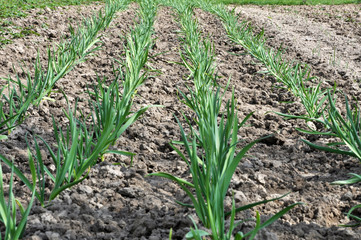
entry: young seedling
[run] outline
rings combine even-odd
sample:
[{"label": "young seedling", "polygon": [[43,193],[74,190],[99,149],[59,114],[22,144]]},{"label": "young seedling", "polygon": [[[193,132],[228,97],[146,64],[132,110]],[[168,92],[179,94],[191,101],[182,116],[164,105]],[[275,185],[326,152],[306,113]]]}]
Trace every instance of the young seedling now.
[{"label": "young seedling", "polygon": [[[222,109],[223,96],[220,87],[216,88],[217,76],[214,75],[214,52],[209,40],[203,40],[200,33],[196,22],[193,18],[193,9],[184,2],[170,2],[178,13],[182,29],[182,48],[181,55],[183,63],[191,72],[190,76],[194,81],[194,90],[188,86],[189,93],[180,92],[184,102],[196,115],[194,122],[183,115],[191,130],[188,136],[177,117],[176,119],[181,130],[182,141],[175,141],[171,145],[187,165],[190,171],[192,182],[180,178],[164,172],[149,174],[153,176],[164,177],[174,181],[183,189],[191,200],[192,205],[177,202],[185,206],[194,208],[199,219],[205,228],[209,228],[210,232],[199,229],[195,223],[195,228],[186,234],[186,239],[203,239],[206,235],[215,240],[241,239],[248,236],[252,240],[258,231],[276,220],[299,203],[294,204],[283,210],[261,225],[259,213],[256,217],[256,227],[246,234],[233,232],[241,222],[235,222],[235,213],[256,206],[265,202],[258,203],[236,208],[234,202],[231,213],[226,213],[224,207],[224,200],[229,189],[232,177],[239,163],[248,151],[258,140],[251,142],[236,154],[236,146],[239,142],[238,135],[239,130],[252,114],[247,115],[243,121],[239,124],[235,103],[234,90],[231,98],[227,103],[224,109]],[[174,143],[184,146],[186,154],[176,147]],[[226,229],[226,218],[230,215],[230,227]],[[223,91],[227,91],[228,85]]]},{"label": "young seedling", "polygon": [[[314,148],[321,150],[350,156],[355,157],[361,162],[361,138],[360,134],[361,126],[359,108],[357,104],[352,109],[346,95],[345,96],[346,116],[344,117],[336,107],[336,101],[333,94],[329,91],[327,95],[329,104],[329,108],[325,111],[322,123],[327,131],[326,132],[316,131],[309,131],[298,129],[299,131],[310,134],[324,135],[339,139],[339,141],[330,143],[325,146],[319,145],[308,141],[303,138],[302,141]],[[351,184],[356,183],[361,181],[361,176],[356,174],[352,173],[352,178],[348,180],[340,181],[336,181],[332,184]],[[345,145],[349,149],[347,150],[345,149]]]},{"label": "young seedling", "polygon": [[[4,187],[4,182],[2,169],[2,165],[0,163],[0,221],[5,227],[5,233],[0,233],[0,240],[1,240],[3,235],[5,240],[14,240],[21,239],[27,224],[27,218],[29,214],[34,200],[35,192],[35,183],[32,187],[32,196],[30,201],[26,209],[23,206],[15,197],[13,193],[13,189],[14,185],[13,176],[14,169],[12,169],[10,179],[8,196],[5,198]],[[21,215],[21,220],[17,222],[17,205]],[[6,159],[4,156],[0,155],[0,159]],[[34,184],[36,179],[33,179]]]},{"label": "young seedling", "polygon": [[287,118],[307,118],[318,119],[322,117],[322,113],[326,106],[325,102],[327,98],[326,93],[327,91],[321,88],[321,81],[315,86],[309,86],[310,84],[315,78],[310,76],[311,70],[307,64],[301,64],[294,61],[286,61],[281,57],[284,52],[282,47],[276,50],[276,51],[266,46],[266,39],[263,31],[255,35],[251,26],[245,21],[239,22],[239,17],[235,14],[234,10],[230,12],[222,5],[214,5],[208,2],[202,1],[198,1],[197,4],[204,9],[217,15],[221,20],[229,38],[235,43],[240,45],[252,56],[264,64],[268,71],[261,72],[264,73],[271,74],[278,81],[283,84],[284,88],[292,92],[295,97],[299,98],[305,109],[308,115],[299,116],[289,115],[291,114],[276,113]]},{"label": "young seedling", "polygon": [[[15,80],[9,77],[7,86],[3,87],[0,91],[0,140],[8,138],[4,133],[10,133],[12,129],[23,122],[28,108],[32,105],[38,106],[42,100],[52,100],[50,96],[53,92],[53,88],[57,81],[63,77],[72,70],[74,66],[83,62],[97,50],[100,48],[100,41],[98,37],[99,32],[109,26],[116,12],[127,7],[129,0],[119,1],[107,0],[104,12],[104,15],[101,9],[98,13],[87,19],[84,19],[83,23],[78,28],[76,33],[71,25],[70,28],[71,37],[69,41],[65,40],[58,44],[56,50],[48,47],[48,62],[46,67],[43,67],[38,54],[37,58],[34,64],[34,74],[32,78],[31,73],[23,71],[26,76],[26,84],[22,83],[18,74]],[[5,88],[8,88],[8,95],[3,94]]]}]

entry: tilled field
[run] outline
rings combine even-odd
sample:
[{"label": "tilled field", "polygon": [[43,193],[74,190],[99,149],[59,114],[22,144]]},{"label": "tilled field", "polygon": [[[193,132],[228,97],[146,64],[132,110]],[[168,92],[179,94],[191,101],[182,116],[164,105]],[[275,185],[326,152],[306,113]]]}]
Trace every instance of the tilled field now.
[{"label": "tilled field", "polygon": [[[128,158],[110,155],[92,169],[89,177],[80,184],[64,192],[47,208],[43,208],[36,202],[29,217],[24,239],[168,239],[170,229],[173,228],[173,239],[183,239],[192,224],[188,216],[196,217],[194,212],[176,204],[175,200],[188,202],[185,193],[173,182],[158,177],[145,177],[150,173],[161,171],[184,177],[189,175],[186,165],[169,145],[170,140],[180,140],[180,132],[174,116],[181,118],[181,112],[188,114],[189,110],[179,99],[178,88],[184,90],[188,73],[186,68],[173,62],[181,62],[180,55],[179,24],[175,21],[173,9],[160,7],[155,24],[155,44],[151,51],[149,65],[157,71],[138,89],[134,104],[137,109],[147,105],[164,105],[151,108],[121,136],[114,148],[137,153],[132,167]],[[284,120],[272,112],[284,112],[299,113],[302,108],[300,103],[287,104],[282,102],[295,100],[290,93],[274,87],[274,78],[257,73],[264,68],[244,52],[242,48],[230,42],[219,19],[197,8],[194,13],[204,34],[212,39],[217,56],[216,63],[221,85],[225,85],[230,77],[237,101],[237,108],[241,119],[251,112],[255,112],[240,133],[247,142],[275,132],[275,136],[255,145],[241,162],[232,181],[231,189],[234,193],[236,205],[242,205],[292,192],[287,197],[257,208],[263,216],[268,217],[294,202],[306,203],[293,209],[278,221],[259,233],[257,239],[361,239],[361,230],[337,227],[348,222],[344,213],[361,202],[360,184],[349,186],[333,186],[330,182],[346,178],[349,172],[360,173],[360,166],[356,159],[314,150],[302,143],[299,139],[309,137],[298,132],[294,128],[304,126],[304,121]],[[335,81],[340,89],[360,100],[361,60],[361,5],[348,5],[329,7],[267,7],[245,6],[237,7],[236,11],[258,29],[264,28],[270,46],[279,47],[282,43],[287,49],[287,56],[309,64],[314,73],[332,87]],[[36,57],[38,48],[43,62],[46,62],[46,47],[59,41],[62,33],[66,34],[68,23],[81,20],[81,14],[87,15],[101,6],[92,5],[81,7],[65,7],[39,14],[35,9],[27,18],[14,21],[20,24],[36,24],[39,36],[28,36],[0,49],[0,77],[14,76],[13,64],[18,72],[20,63],[27,67],[31,66]],[[125,11],[119,13],[102,37],[103,45],[101,50],[87,61],[78,66],[56,84],[56,89],[62,89],[72,104],[78,97],[80,107],[86,111],[88,95],[86,91],[87,85],[95,84],[97,75],[107,77],[112,80],[112,64],[116,64],[113,58],[122,58],[124,37],[134,22],[137,5],[133,4]],[[68,109],[63,94],[54,94],[55,102],[45,101],[37,108],[32,108],[25,123],[17,127],[7,140],[0,143],[0,153],[15,161],[27,173],[28,157],[25,139],[28,135],[39,135],[49,142],[54,141],[52,129],[52,115],[56,121],[65,125],[67,121],[61,109]],[[28,192],[20,182],[16,182],[15,195],[26,202],[29,198]],[[44,159],[49,158],[46,148],[42,145]],[[10,169],[4,167],[5,177],[10,178]],[[254,210],[239,216],[254,216]],[[226,200],[229,207],[231,202],[231,191]],[[113,166],[114,162],[125,164]],[[43,22],[48,28],[41,28]]]}]

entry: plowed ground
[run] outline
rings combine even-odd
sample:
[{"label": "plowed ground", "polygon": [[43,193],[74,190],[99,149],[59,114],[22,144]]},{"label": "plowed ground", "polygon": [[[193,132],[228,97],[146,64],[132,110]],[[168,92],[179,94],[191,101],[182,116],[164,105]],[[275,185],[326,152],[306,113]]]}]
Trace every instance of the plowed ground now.
[{"label": "plowed ground", "polygon": [[[169,231],[173,227],[173,239],[182,239],[192,225],[188,216],[195,216],[194,211],[177,205],[174,200],[188,201],[183,191],[174,182],[154,177],[145,177],[149,173],[162,171],[183,177],[190,176],[186,166],[169,145],[170,140],[180,140],[180,133],[174,115],[182,119],[181,112],[191,113],[180,101],[176,89],[185,89],[187,69],[173,62],[180,62],[179,26],[170,8],[160,7],[155,24],[155,44],[151,51],[150,66],[157,70],[138,91],[138,95],[135,99],[135,109],[147,105],[164,105],[152,108],[121,137],[114,148],[137,153],[133,166],[129,168],[130,158],[107,155],[105,161],[95,166],[86,180],[79,185],[65,191],[46,210],[36,203],[31,212],[25,235],[27,239],[167,239]],[[332,186],[330,182],[346,178],[349,172],[361,173],[360,165],[356,159],[313,150],[301,142],[300,137],[322,142],[322,138],[314,138],[298,133],[294,128],[305,126],[302,121],[286,121],[272,112],[289,112],[299,114],[303,109],[299,102],[288,104],[283,102],[296,100],[286,91],[274,87],[275,81],[272,77],[259,74],[263,67],[244,52],[242,48],[230,43],[219,20],[212,15],[197,9],[195,15],[204,34],[212,39],[217,56],[218,73],[221,77],[220,84],[224,86],[230,76],[235,92],[240,119],[249,113],[254,112],[246,127],[241,129],[240,135],[248,142],[275,132],[273,137],[255,145],[239,165],[231,185],[237,205],[246,204],[292,192],[283,199],[257,208],[265,219],[290,204],[298,201],[306,203],[294,209],[258,235],[258,239],[361,239],[361,229],[347,229],[336,226],[348,222],[344,214],[353,206],[361,202],[360,185],[346,186]],[[332,87],[335,81],[340,89],[360,100],[361,54],[361,5],[356,5],[329,7],[265,7],[247,6],[237,7],[236,11],[255,26],[256,31],[264,26],[269,46],[278,47],[282,44],[287,48],[287,57],[309,63],[315,74]],[[34,26],[40,36],[28,36],[0,49],[0,77],[14,76],[13,64],[16,71],[20,71],[20,63],[27,68],[34,62],[38,48],[42,61],[46,63],[46,47],[59,41],[61,34],[66,34],[68,23],[80,21],[82,14],[87,15],[101,6],[94,5],[83,7],[66,7],[51,11],[33,10],[27,18],[14,20],[16,24]],[[103,47],[99,52],[58,82],[55,89],[63,89],[72,104],[79,97],[80,107],[86,112],[88,97],[85,86],[95,84],[97,75],[112,80],[112,64],[116,64],[114,58],[122,58],[124,37],[134,22],[136,5],[131,5],[129,9],[118,14],[111,26],[102,35]],[[27,154],[25,136],[38,135],[53,144],[52,116],[61,124],[66,125],[66,119],[62,111],[68,107],[62,94],[54,94],[55,102],[45,101],[37,108],[30,109],[28,119],[12,133],[7,141],[0,142],[0,153],[13,160],[27,173]],[[16,196],[26,202],[29,198],[28,192],[20,182],[16,181]],[[238,218],[254,216],[255,210],[240,214]],[[44,160],[50,158],[45,146],[41,144]],[[225,202],[230,206],[232,196],[230,191]],[[4,167],[5,175],[9,180],[11,170]],[[115,161],[124,165],[112,165]],[[243,230],[250,226],[241,225]]]}]

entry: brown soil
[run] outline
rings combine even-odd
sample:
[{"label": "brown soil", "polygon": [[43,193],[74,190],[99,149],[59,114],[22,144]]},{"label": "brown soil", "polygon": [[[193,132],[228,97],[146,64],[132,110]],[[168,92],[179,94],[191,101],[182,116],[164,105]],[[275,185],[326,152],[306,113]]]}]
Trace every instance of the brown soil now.
[{"label": "brown soil", "polygon": [[[173,239],[182,239],[192,224],[188,216],[195,216],[193,211],[177,205],[174,200],[187,201],[185,194],[175,183],[157,177],[145,177],[149,173],[161,171],[184,177],[189,175],[186,166],[170,147],[168,142],[181,138],[174,116],[181,118],[181,111],[189,115],[189,110],[178,99],[177,88],[184,89],[188,70],[172,62],[181,62],[179,55],[180,42],[177,33],[179,28],[170,9],[163,7],[159,10],[155,25],[156,42],[151,52],[150,66],[162,72],[149,78],[147,82],[139,88],[134,108],[139,108],[145,105],[164,105],[152,108],[123,134],[114,148],[138,153],[131,168],[129,158],[109,155],[104,161],[93,168],[88,178],[79,185],[63,192],[50,207],[42,208],[37,202],[31,212],[25,235],[27,239],[168,239],[169,229],[173,228]],[[229,41],[219,21],[214,16],[197,9],[195,14],[205,35],[209,34],[215,45],[221,86],[230,78],[234,87],[240,118],[255,111],[247,126],[241,129],[240,134],[247,142],[272,133],[276,135],[254,146],[242,161],[231,183],[237,206],[292,192],[283,199],[257,208],[265,219],[290,204],[301,201],[306,204],[294,209],[258,235],[258,239],[361,239],[361,229],[345,229],[337,226],[348,222],[344,213],[361,201],[360,185],[346,186],[332,186],[329,182],[346,178],[349,172],[360,173],[360,166],[356,159],[317,151],[312,149],[300,142],[301,135],[294,128],[305,126],[302,121],[286,121],[271,112],[276,111],[298,113],[303,110],[299,103],[288,104],[280,103],[294,99],[289,93],[273,87],[274,78],[256,73],[263,68],[249,56],[241,54],[243,50]],[[358,22],[344,20],[360,11],[359,4],[340,7],[266,7],[244,6],[236,8],[256,26],[265,26],[270,45],[276,47],[283,43],[287,46],[289,55],[309,64],[314,69],[315,75],[337,83],[341,90],[359,96],[359,90],[360,68],[361,50],[359,14],[355,18]],[[112,66],[115,58],[121,58],[125,34],[134,21],[136,5],[132,5],[127,11],[120,13],[102,37],[103,47],[97,54],[76,68],[56,85],[56,89],[63,89],[72,103],[78,97],[83,100],[81,107],[85,109],[87,100],[86,85],[96,83],[96,74],[112,79]],[[20,39],[0,50],[0,76],[15,75],[11,68],[21,62],[26,66],[31,66],[38,48],[44,63],[46,46],[59,41],[59,33],[65,31],[68,17],[79,20],[78,7],[67,7],[41,14],[42,20],[49,27],[45,30],[37,29],[41,36],[30,36],[25,39]],[[26,134],[39,135],[49,142],[53,141],[51,119],[52,115],[60,124],[67,124],[61,109],[68,107],[62,94],[54,94],[55,102],[43,102],[40,107],[30,109],[28,119],[12,133],[8,140],[0,143],[0,153],[15,161],[23,170],[27,172]],[[16,182],[16,196],[26,202],[29,196],[20,182]],[[340,64],[329,64],[328,58],[336,47],[336,59]],[[35,13],[20,21],[24,23],[33,21],[38,17]],[[238,216],[254,216],[255,210]],[[44,157],[48,158],[49,154],[42,145]],[[9,179],[10,171],[4,167],[5,175]],[[231,191],[225,202],[230,205]],[[330,13],[340,14],[341,18],[335,17]],[[116,161],[126,165],[112,165]],[[312,55],[312,49],[321,50]],[[99,6],[85,7],[96,10]],[[345,69],[343,63],[348,63],[349,68]],[[48,35],[55,30],[53,38]],[[250,226],[242,225],[243,230]]]}]

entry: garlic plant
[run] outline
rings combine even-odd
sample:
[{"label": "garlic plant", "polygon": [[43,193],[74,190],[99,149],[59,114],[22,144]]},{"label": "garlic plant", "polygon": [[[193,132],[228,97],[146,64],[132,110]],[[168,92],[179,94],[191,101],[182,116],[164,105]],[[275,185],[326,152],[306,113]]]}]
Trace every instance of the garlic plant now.
[{"label": "garlic plant", "polygon": [[[240,239],[247,237],[252,240],[259,230],[275,221],[299,203],[293,204],[282,210],[262,224],[259,213],[256,214],[256,227],[248,233],[234,232],[238,225],[245,221],[236,221],[235,213],[273,200],[259,202],[236,208],[234,200],[231,213],[225,212],[224,201],[230,185],[232,177],[239,163],[250,148],[260,140],[252,142],[236,153],[236,146],[239,141],[238,134],[239,130],[253,113],[248,115],[243,121],[239,122],[235,105],[234,90],[231,98],[222,109],[222,102],[224,97],[221,93],[221,88],[217,86],[217,77],[215,73],[215,55],[211,41],[207,38],[202,38],[197,22],[193,18],[193,6],[184,1],[161,1],[161,3],[170,5],[176,9],[181,27],[182,50],[180,54],[184,65],[190,72],[190,77],[194,82],[194,88],[188,87],[189,93],[180,92],[184,102],[195,114],[195,126],[191,125],[192,120],[183,115],[191,130],[188,136],[177,118],[181,131],[182,142],[173,142],[172,147],[186,163],[190,170],[192,182],[185,180],[164,172],[150,174],[150,175],[168,178],[178,183],[192,201],[191,207],[195,209],[197,215],[204,227],[210,230],[210,232],[198,229],[197,225],[186,235],[186,239],[200,239],[204,236],[208,236],[215,240]],[[180,144],[185,148],[185,154],[173,143]],[[224,227],[229,220],[229,228]],[[180,204],[190,207],[189,205],[181,203]],[[228,87],[223,91],[227,91]],[[231,217],[227,220],[227,216]]]}]

